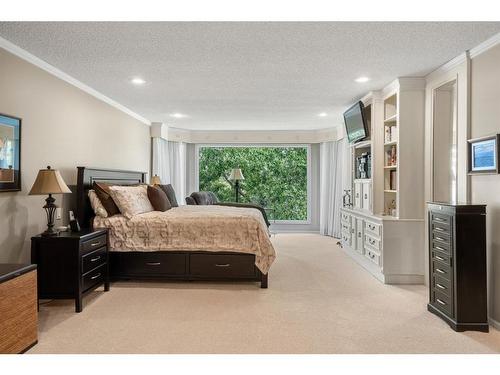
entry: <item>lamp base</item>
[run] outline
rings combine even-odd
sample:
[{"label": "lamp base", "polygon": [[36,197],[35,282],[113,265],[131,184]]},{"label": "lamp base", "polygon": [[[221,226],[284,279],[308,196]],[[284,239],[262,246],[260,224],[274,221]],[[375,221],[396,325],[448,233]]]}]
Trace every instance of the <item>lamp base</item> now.
[{"label": "lamp base", "polygon": [[48,229],[40,234],[42,235],[40,236],[45,237],[50,237],[57,236],[59,235],[59,231],[53,230],[54,229],[50,230]]},{"label": "lamp base", "polygon": [[47,237],[57,236],[59,234],[58,231],[54,230],[54,217],[57,206],[54,204],[55,200],[50,193],[47,199],[46,197],[46,204],[42,207],[45,209],[47,217],[47,230],[41,234],[42,236]]}]

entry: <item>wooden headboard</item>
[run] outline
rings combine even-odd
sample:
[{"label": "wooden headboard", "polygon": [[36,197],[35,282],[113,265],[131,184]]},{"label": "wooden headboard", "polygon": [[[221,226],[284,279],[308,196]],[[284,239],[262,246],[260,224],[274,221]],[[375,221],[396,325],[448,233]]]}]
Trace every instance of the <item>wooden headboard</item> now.
[{"label": "wooden headboard", "polygon": [[88,192],[92,187],[93,182],[100,182],[118,185],[132,185],[146,182],[146,178],[147,172],[128,171],[122,170],[102,169],[83,167],[77,167],[78,171],[77,182],[76,211],[76,216],[82,228],[86,228],[90,227],[92,219],[94,215],[88,196]]}]

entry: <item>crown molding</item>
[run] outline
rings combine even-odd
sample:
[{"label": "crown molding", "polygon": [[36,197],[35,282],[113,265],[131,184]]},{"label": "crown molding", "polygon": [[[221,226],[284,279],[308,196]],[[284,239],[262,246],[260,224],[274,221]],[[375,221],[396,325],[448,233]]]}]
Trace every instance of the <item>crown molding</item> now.
[{"label": "crown molding", "polygon": [[472,59],[492,48],[499,44],[500,44],[500,33],[498,33],[480,44],[477,46],[469,50],[470,56]]},{"label": "crown molding", "polygon": [[109,105],[147,125],[151,125],[150,121],[110,98],[90,87],[55,67],[0,36],[0,48],[5,50],[35,66],[64,81]]},{"label": "crown molding", "polygon": [[439,77],[449,72],[454,70],[458,67],[465,63],[469,59],[469,55],[467,51],[466,51],[442,65],[430,73],[425,77],[427,82],[431,82],[437,77]]}]

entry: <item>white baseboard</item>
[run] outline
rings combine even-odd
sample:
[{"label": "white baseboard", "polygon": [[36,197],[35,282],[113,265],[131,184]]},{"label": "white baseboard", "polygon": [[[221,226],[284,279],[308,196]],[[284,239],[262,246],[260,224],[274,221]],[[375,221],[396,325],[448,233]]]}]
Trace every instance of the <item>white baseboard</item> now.
[{"label": "white baseboard", "polygon": [[491,326],[500,331],[500,322],[490,317],[489,318],[489,322],[490,326]]},{"label": "white baseboard", "polygon": [[320,234],[320,232],[316,230],[305,230],[281,229],[275,229],[271,228],[270,231],[273,233],[279,234],[280,233],[295,233],[314,234]]}]

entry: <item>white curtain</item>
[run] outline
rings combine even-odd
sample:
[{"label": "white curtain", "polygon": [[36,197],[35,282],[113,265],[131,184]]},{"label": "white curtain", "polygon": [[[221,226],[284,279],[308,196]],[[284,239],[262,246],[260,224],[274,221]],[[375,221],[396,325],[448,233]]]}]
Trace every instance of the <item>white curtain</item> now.
[{"label": "white curtain", "polygon": [[160,177],[162,184],[171,184],[175,191],[177,200],[179,204],[184,204],[186,193],[186,144],[182,142],[167,141],[161,138],[157,138],[153,138],[152,151],[152,175],[157,175]]},{"label": "white curtain", "polygon": [[343,139],[338,141],[327,142],[321,143],[320,148],[320,232],[321,234],[340,238],[341,234],[340,217],[340,208],[342,207],[343,185],[343,150],[345,146]]}]

